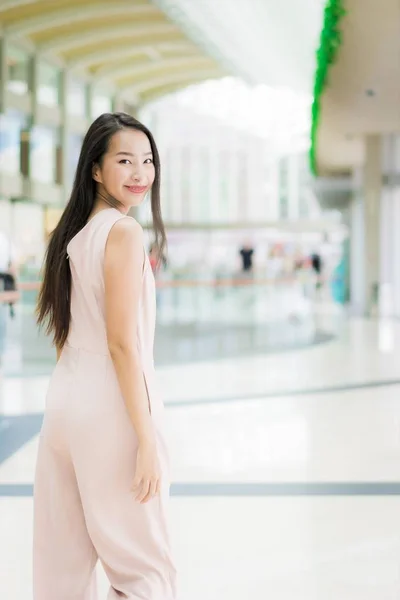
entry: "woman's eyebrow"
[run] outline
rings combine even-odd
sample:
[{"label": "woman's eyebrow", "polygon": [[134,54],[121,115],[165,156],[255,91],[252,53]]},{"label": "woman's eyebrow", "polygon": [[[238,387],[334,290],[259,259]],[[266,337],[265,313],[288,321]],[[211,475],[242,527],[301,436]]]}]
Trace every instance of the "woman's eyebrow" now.
[{"label": "woman's eyebrow", "polygon": [[[123,155],[130,156],[134,157],[136,155],[129,152],[123,151],[119,151],[121,152],[116,153],[116,156]],[[144,153],[144,156],[151,156],[152,154],[151,150],[150,152]]]}]

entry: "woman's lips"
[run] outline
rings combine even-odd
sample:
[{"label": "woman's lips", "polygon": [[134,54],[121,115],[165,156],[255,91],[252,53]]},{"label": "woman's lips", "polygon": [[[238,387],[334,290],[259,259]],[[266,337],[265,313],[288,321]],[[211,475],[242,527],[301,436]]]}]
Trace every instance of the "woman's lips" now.
[{"label": "woman's lips", "polygon": [[131,193],[136,194],[140,194],[146,191],[147,190],[147,186],[125,186]]}]

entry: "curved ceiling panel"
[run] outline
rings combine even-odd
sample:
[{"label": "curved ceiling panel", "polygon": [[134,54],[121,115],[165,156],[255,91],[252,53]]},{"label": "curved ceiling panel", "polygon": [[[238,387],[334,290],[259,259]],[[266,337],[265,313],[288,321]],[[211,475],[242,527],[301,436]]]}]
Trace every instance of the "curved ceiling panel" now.
[{"label": "curved ceiling panel", "polygon": [[221,71],[216,68],[212,70],[208,69],[195,71],[191,70],[175,73],[167,73],[155,75],[152,79],[147,79],[140,82],[134,82],[125,80],[120,82],[122,87],[121,90],[125,98],[130,101],[136,103],[139,97],[148,101],[157,97],[202,81],[221,77]]},{"label": "curved ceiling panel", "polygon": [[4,23],[4,29],[6,33],[22,36],[30,36],[44,32],[50,33],[56,29],[76,27],[81,23],[95,22],[101,20],[106,21],[118,17],[127,17],[148,18],[160,15],[155,7],[148,5],[135,5],[127,7],[126,2],[117,2],[106,5],[90,4],[80,8],[78,12],[75,8],[60,8],[48,12],[48,14],[17,19],[18,20]]},{"label": "curved ceiling panel", "polygon": [[[315,53],[322,20],[323,0],[214,0],[0,0],[0,28],[10,39],[26,39],[44,55],[53,56],[72,69],[83,71],[96,78],[98,72],[108,81],[119,83],[119,78],[112,75],[112,71],[121,69],[123,73],[129,73],[130,66],[135,74],[142,65],[141,80],[146,81],[146,65],[150,73],[158,62],[161,69],[174,72],[175,60],[190,58],[193,62],[193,73],[195,80],[201,72],[208,72],[209,68],[219,70],[220,76],[230,74],[242,76],[247,82],[272,86],[284,86],[298,91],[311,93],[315,63]],[[208,62],[196,68],[194,62],[201,58]],[[162,89],[173,91],[172,82]]]},{"label": "curved ceiling panel", "polygon": [[252,84],[265,84],[269,86],[284,86],[300,92],[311,93],[315,66],[315,53],[320,33],[325,0],[153,0],[174,22],[205,50],[228,69]]},{"label": "curved ceiling panel", "polygon": [[4,34],[11,41],[25,40],[50,60],[54,57],[58,63],[78,72],[86,72],[95,81],[112,84],[121,90],[121,94],[136,98],[137,103],[174,91],[192,83],[202,81],[210,77],[221,77],[227,74],[207,52],[195,43],[154,3],[149,0],[85,0],[84,6],[80,0],[1,0],[0,5],[0,25]]},{"label": "curved ceiling panel", "polygon": [[182,70],[194,72],[198,69],[211,69],[214,65],[210,59],[199,57],[181,57],[177,58],[154,61],[151,65],[146,64],[144,65],[140,64],[132,68],[130,65],[114,66],[105,66],[95,74],[99,81],[114,81],[119,80],[125,77],[142,80],[144,76],[151,78],[157,73],[175,73]]}]

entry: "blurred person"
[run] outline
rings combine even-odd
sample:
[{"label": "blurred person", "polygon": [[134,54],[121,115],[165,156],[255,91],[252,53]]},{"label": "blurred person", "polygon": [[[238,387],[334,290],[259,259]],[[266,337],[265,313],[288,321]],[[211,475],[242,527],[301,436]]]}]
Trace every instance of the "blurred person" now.
[{"label": "blurred person", "polygon": [[160,257],[158,245],[154,242],[150,244],[149,251],[149,257],[150,265],[155,276],[157,275],[161,268],[166,268],[167,264],[166,258],[164,254]]},{"label": "blurred person", "polygon": [[[154,241],[149,248],[149,260],[150,264],[155,280],[160,278],[161,269],[165,269],[167,265],[167,261],[164,254],[160,257],[158,245]],[[156,298],[157,306],[161,305],[160,304],[161,298],[160,290],[156,288]]]},{"label": "blurred person", "polygon": [[150,245],[149,250],[149,257],[150,265],[154,274],[155,276],[159,267],[159,258],[157,250],[157,247],[154,243]]},{"label": "blurred person", "polygon": [[250,241],[246,241],[240,249],[239,252],[242,262],[242,272],[246,274],[251,274],[253,270],[253,263],[254,249]]},{"label": "blurred person", "polygon": [[304,260],[303,256],[299,253],[297,253],[293,261],[293,271],[295,275],[300,272],[304,268],[305,264],[304,265]]},{"label": "blurred person", "polygon": [[[5,233],[0,231],[0,292],[11,292],[17,290],[16,268],[14,262],[12,245]],[[14,306],[14,302],[7,303],[0,301],[0,365],[1,365],[5,350],[7,330],[7,310],[9,309],[11,318],[15,316]]]},{"label": "blurred person", "polygon": [[322,287],[323,280],[322,279],[323,263],[321,255],[317,252],[313,252],[310,257],[311,267],[313,272],[315,276],[315,289],[317,294],[319,293]]},{"label": "blurred person", "polygon": [[106,113],[97,118],[89,129],[83,142],[71,197],[51,237],[45,258],[44,281],[39,296],[37,312],[39,325],[45,325],[57,348],[57,364],[50,382],[36,468],[34,499],[34,600],[94,600],[96,596],[94,567],[100,558],[111,585],[108,598],[176,600],[175,570],[170,547],[166,510],[169,492],[168,459],[163,422],[163,405],[157,386],[153,360],[155,316],[155,281],[145,249],[143,231],[138,222],[127,214],[131,207],[140,205],[150,191],[154,228],[160,256],[166,241],[160,206],[160,162],[156,145],[149,129],[125,113]]}]

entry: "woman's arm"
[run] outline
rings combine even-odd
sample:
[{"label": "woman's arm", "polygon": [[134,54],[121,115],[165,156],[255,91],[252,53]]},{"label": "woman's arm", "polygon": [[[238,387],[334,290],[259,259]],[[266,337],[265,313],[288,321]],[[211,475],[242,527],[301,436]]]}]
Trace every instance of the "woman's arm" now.
[{"label": "woman's arm", "polygon": [[143,236],[143,230],[136,221],[130,218],[119,220],[112,228],[106,245],[104,271],[105,281],[105,298],[107,337],[110,354],[113,361],[122,394],[133,426],[136,432],[140,444],[155,444],[155,436],[141,361],[138,350],[137,343],[138,316],[141,291],[144,255]]}]

